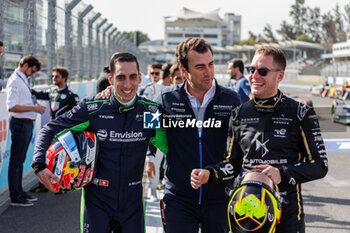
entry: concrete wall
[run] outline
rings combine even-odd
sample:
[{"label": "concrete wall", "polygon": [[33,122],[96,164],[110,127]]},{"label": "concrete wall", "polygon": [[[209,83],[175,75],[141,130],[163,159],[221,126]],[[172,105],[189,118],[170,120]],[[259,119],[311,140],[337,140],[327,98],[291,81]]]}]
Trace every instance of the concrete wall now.
[{"label": "concrete wall", "polygon": [[[6,108],[6,91],[3,90],[0,94],[0,159],[0,193],[7,189],[8,183],[8,170],[10,154],[11,138],[11,134],[9,131],[9,114]],[[26,173],[30,173],[31,169],[32,155],[33,155],[35,139],[40,129],[44,124],[48,122],[50,113],[47,107],[47,111],[43,114],[38,114],[37,118],[33,132],[33,136],[28,149],[26,159],[24,163],[24,176]],[[92,81],[86,82],[72,83],[68,86],[72,91],[78,94],[80,98],[87,96],[92,96],[96,94],[96,81]],[[40,104],[49,106],[47,101],[39,101]],[[34,88],[39,90],[48,88],[48,86]]]}]

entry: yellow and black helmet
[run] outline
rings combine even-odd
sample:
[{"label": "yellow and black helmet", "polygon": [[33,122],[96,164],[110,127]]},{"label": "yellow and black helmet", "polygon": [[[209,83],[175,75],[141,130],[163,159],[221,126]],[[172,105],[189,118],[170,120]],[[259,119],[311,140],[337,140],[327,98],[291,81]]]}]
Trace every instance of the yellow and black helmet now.
[{"label": "yellow and black helmet", "polygon": [[[242,182],[232,195],[228,207],[228,216],[230,232],[234,232],[245,233],[249,232],[260,233],[274,233],[280,220],[281,214],[281,206],[279,193],[277,187],[272,185],[272,182],[263,182],[268,178],[264,175],[253,171],[254,175],[250,175],[248,179],[243,179]],[[259,179],[263,176],[267,178]]]}]

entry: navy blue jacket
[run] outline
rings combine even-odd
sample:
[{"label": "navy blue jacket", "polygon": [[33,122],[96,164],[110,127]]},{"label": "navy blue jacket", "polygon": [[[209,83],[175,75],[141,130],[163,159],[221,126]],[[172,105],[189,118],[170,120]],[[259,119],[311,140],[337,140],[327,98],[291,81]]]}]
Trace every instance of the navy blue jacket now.
[{"label": "navy blue jacket", "polygon": [[[112,95],[110,99],[106,100],[97,99],[94,97],[85,98],[76,106],[71,110],[67,112],[56,119],[50,122],[41,129],[35,148],[32,167],[37,172],[45,168],[45,153],[54,138],[56,134],[60,135],[69,130],[73,132],[85,130],[95,133],[99,140],[99,150],[95,176],[95,181],[85,187],[86,198],[90,203],[94,203],[111,215],[117,214],[127,210],[132,212],[135,208],[139,208],[139,204],[142,197],[142,180],[146,153],[148,144],[150,139],[155,136],[156,131],[153,129],[143,129],[143,113],[148,111],[154,112],[158,109],[158,105],[147,100],[141,97],[136,97],[134,103],[128,106],[122,104]],[[98,180],[108,181],[108,185],[98,186]],[[166,146],[166,141],[162,141],[163,146]]]},{"label": "navy blue jacket", "polygon": [[207,126],[203,128],[202,135],[200,139],[196,127],[192,127],[195,122],[195,116],[183,85],[179,85],[173,90],[162,93],[158,101],[162,110],[163,129],[166,129],[168,141],[168,153],[166,157],[168,166],[166,174],[168,179],[166,186],[165,194],[184,201],[197,204],[223,203],[228,201],[228,197],[225,193],[225,184],[207,184],[196,190],[190,186],[190,175],[193,168],[203,168],[208,165],[222,161],[224,157],[228,132],[228,124],[231,110],[240,104],[240,99],[237,93],[232,90],[216,84],[216,90],[215,95],[206,108],[203,124]]}]

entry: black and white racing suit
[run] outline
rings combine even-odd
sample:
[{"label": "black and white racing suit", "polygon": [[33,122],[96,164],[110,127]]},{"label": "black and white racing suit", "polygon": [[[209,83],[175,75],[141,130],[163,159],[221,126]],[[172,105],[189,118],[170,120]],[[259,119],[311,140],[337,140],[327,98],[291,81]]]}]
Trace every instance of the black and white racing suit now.
[{"label": "black and white racing suit", "polygon": [[271,98],[262,100],[256,98],[247,102],[233,110],[231,115],[229,129],[229,135],[227,143],[227,157],[225,161],[214,166],[206,167],[211,171],[209,182],[219,182],[223,180],[231,179],[238,176],[242,167],[244,172],[255,170],[255,166],[261,164],[268,164],[278,168],[280,172],[282,180],[278,186],[283,200],[281,221],[277,228],[276,232],[285,233],[301,233],[305,232],[303,205],[301,194],[301,184],[306,182],[324,177],[328,170],[325,146],[321,134],[318,119],[313,108],[307,106],[291,98],[285,96],[279,91],[277,95]]}]

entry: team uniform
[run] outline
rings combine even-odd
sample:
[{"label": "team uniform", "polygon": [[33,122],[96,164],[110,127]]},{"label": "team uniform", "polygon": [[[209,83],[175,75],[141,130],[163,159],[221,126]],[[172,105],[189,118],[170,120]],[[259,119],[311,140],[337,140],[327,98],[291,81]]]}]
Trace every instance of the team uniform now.
[{"label": "team uniform", "polygon": [[57,87],[53,87],[44,92],[37,92],[39,91],[32,90],[32,94],[36,96],[37,99],[43,99],[48,100],[50,101],[51,109],[51,119],[54,119],[65,112],[71,109],[78,103],[79,99],[78,95],[77,95],[70,90],[69,90],[68,86],[65,87],[61,89]]},{"label": "team uniform", "polygon": [[325,146],[321,135],[320,128],[317,117],[313,109],[291,98],[285,96],[279,91],[277,95],[271,98],[262,100],[256,98],[245,103],[232,111],[230,122],[229,136],[227,143],[228,148],[227,151],[228,155],[225,161],[214,166],[207,167],[210,171],[210,178],[209,183],[213,183],[237,177],[243,168],[244,172],[255,170],[254,166],[261,164],[268,164],[278,168],[280,172],[282,180],[278,186],[282,199],[282,212],[281,221],[277,228],[276,232],[291,233],[301,233],[305,232],[305,228],[302,197],[301,196],[301,183],[306,182],[324,177],[328,170]]},{"label": "team uniform", "polygon": [[45,153],[56,134],[60,135],[69,130],[73,132],[85,130],[95,133],[99,140],[99,150],[96,171],[93,181],[84,188],[82,198],[84,222],[82,226],[84,232],[108,232],[112,229],[116,232],[132,232],[141,233],[145,232],[144,211],[142,192],[142,178],[147,147],[150,140],[166,154],[166,138],[163,131],[143,128],[143,112],[156,112],[159,106],[137,95],[130,105],[122,105],[113,94],[109,100],[96,99],[96,97],[87,98],[80,101],[78,105],[55,120],[47,124],[40,132],[35,149],[33,162],[32,166],[36,173],[45,168]]},{"label": "team uniform", "polygon": [[[226,212],[229,197],[225,192],[225,184],[211,184],[205,185],[198,190],[193,189],[190,184],[190,176],[192,169],[198,167],[202,168],[210,164],[217,163],[223,160],[224,156],[228,127],[228,122],[231,110],[240,104],[239,97],[233,90],[220,86],[213,80],[213,87],[207,91],[201,106],[198,100],[187,92],[187,82],[181,85],[177,85],[172,91],[163,92],[157,101],[160,104],[163,115],[163,128],[166,129],[169,149],[166,158],[168,166],[166,171],[167,181],[165,189],[164,203],[166,224],[166,233],[172,233],[185,232],[187,233],[198,232],[198,222],[201,222],[201,229],[203,233],[208,232],[228,232],[228,226]],[[199,121],[203,122],[203,127],[197,126],[192,127],[189,123]],[[181,127],[182,122],[185,124]],[[173,127],[175,123],[177,126]]]}]

